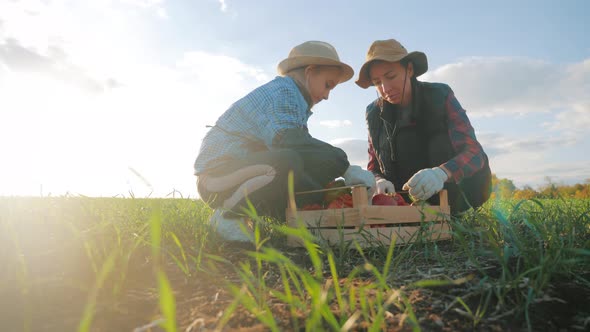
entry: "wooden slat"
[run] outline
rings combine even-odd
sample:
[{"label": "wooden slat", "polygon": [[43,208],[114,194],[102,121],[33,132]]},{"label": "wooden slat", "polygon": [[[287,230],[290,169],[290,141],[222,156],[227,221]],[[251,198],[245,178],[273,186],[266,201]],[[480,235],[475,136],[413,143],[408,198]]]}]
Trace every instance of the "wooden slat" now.
[{"label": "wooden slat", "polygon": [[288,213],[287,220],[289,226],[298,226],[297,217],[311,227],[340,227],[359,226],[362,224],[370,225],[379,224],[392,224],[448,220],[448,213],[437,206],[432,206],[427,209],[422,211],[415,207],[409,206],[400,206],[396,207],[382,206],[369,206],[359,209],[352,208],[304,211],[298,211],[295,213]]},{"label": "wooden slat", "polygon": [[353,207],[356,208],[360,208],[368,206],[368,196],[367,189],[364,187],[355,187],[352,189]]},{"label": "wooden slat", "polygon": [[339,191],[343,189],[363,188],[367,189],[366,188],[366,186],[362,185],[352,185],[350,186],[345,186],[329,188],[320,189],[316,190],[304,191],[295,192],[295,195],[302,195],[314,193],[324,192],[335,191]]},{"label": "wooden slat", "polygon": [[367,224],[392,223],[400,223],[426,221],[431,221],[448,220],[449,216],[446,210],[438,206],[430,206],[422,208],[414,206],[398,206],[394,207],[388,206],[371,206],[361,209],[360,214]]},{"label": "wooden slat", "polygon": [[441,190],[439,193],[439,198],[440,206],[441,208],[450,209],[448,201],[448,194],[447,190]]},{"label": "wooden slat", "polygon": [[[317,237],[333,245],[338,244],[341,238],[340,232],[342,232],[342,240],[347,241],[355,240],[363,247],[369,246],[377,243],[381,243],[385,245],[390,245],[392,236],[396,238],[396,244],[408,244],[416,241],[420,227],[418,226],[406,226],[402,227],[389,227],[365,228],[361,231],[357,230],[343,229],[321,229],[321,236]],[[428,240],[434,241],[450,239],[450,228],[448,223],[444,222],[430,225],[425,234],[428,234]],[[301,246],[302,244],[297,238],[288,237],[288,245],[293,246]]]},{"label": "wooden slat", "polygon": [[346,227],[359,226],[362,220],[362,219],[359,213],[359,209],[353,208],[345,208],[341,209],[331,209],[307,211],[296,211],[296,213],[287,212],[287,225],[297,227],[300,221],[311,227],[315,227],[319,226],[324,227]]},{"label": "wooden slat", "polygon": [[[385,244],[389,244],[390,234],[398,238],[397,243],[406,243],[413,240],[412,235],[420,229],[419,224],[423,222],[438,221],[431,229],[437,236],[432,236],[430,240],[450,239],[448,223],[440,223],[440,221],[448,221],[450,217],[450,209],[446,190],[439,192],[440,206],[372,206],[368,205],[367,189],[363,187],[355,187],[353,191],[354,208],[317,210],[307,211],[295,210],[293,204],[286,210],[287,224],[291,227],[298,227],[304,225],[315,232],[321,232],[322,237],[330,241],[340,241],[339,231],[345,231],[344,240],[356,239],[360,242],[366,242],[357,230],[362,226],[366,235],[371,234]],[[369,228],[365,226],[384,224],[390,227]],[[289,238],[290,245],[296,245],[297,240]],[[345,227],[346,229],[338,231],[337,227]],[[417,227],[411,224],[416,223]],[[392,227],[388,225],[398,225]]]}]

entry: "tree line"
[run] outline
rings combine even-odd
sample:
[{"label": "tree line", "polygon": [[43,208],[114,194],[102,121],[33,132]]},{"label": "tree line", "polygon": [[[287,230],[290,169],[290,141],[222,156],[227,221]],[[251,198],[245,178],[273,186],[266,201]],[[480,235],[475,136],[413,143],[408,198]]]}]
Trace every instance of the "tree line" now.
[{"label": "tree line", "polygon": [[499,178],[494,174],[492,174],[492,194],[491,199],[495,198],[506,199],[522,199],[541,198],[545,199],[550,198],[567,198],[586,199],[590,198],[590,178],[585,180],[582,184],[577,183],[572,185],[559,184],[552,181],[550,177],[546,177],[546,183],[542,185],[536,190],[526,184],[523,188],[517,188],[514,184],[512,180],[508,179]]}]

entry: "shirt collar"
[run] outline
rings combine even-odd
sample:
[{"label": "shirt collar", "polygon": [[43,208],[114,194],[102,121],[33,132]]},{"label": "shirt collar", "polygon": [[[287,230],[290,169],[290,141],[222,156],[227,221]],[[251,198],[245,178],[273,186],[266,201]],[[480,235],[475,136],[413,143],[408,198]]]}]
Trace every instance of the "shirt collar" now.
[{"label": "shirt collar", "polygon": [[303,96],[308,105],[307,111],[312,114],[311,109],[312,105],[313,107],[311,96],[306,88],[296,80],[294,78],[293,80],[297,86],[300,92]]}]

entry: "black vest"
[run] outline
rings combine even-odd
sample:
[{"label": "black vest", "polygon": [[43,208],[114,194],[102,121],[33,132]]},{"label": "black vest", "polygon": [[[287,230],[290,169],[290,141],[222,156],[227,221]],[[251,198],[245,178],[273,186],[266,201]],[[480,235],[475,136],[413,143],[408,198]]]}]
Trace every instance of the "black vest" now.
[{"label": "black vest", "polygon": [[[401,190],[404,183],[419,170],[438,166],[453,158],[456,154],[450,141],[448,133],[448,119],[445,107],[446,101],[451,89],[446,84],[415,81],[413,85],[413,103],[409,114],[404,114],[398,107],[383,100],[376,100],[367,107],[366,117],[370,139],[373,145],[380,170],[386,179],[392,182],[397,190]],[[450,182],[444,184],[448,191],[451,208],[453,214],[467,210],[471,204],[474,208],[481,206],[488,198],[491,192],[491,173],[487,157],[484,152],[485,162],[484,167],[469,178],[465,178],[458,184]],[[433,204],[438,204],[438,196],[436,195],[429,201]],[[469,202],[464,200],[462,191]]]}]

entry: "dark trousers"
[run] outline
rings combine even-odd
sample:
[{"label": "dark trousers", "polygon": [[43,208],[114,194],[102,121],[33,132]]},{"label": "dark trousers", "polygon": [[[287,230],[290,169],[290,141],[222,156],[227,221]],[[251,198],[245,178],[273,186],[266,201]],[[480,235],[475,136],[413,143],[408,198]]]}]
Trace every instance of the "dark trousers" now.
[{"label": "dark trousers", "polygon": [[[288,197],[288,173],[293,172],[295,192],[322,189],[327,184],[325,179],[331,177],[322,173],[332,170],[314,170],[314,174],[309,174],[304,171],[304,163],[298,152],[288,149],[275,149],[250,153],[245,158],[228,161],[217,167],[199,175],[197,182],[199,196],[213,208],[221,207],[224,201],[234,193],[246,179],[230,188],[221,192],[212,192],[207,190],[200,179],[206,177],[219,177],[227,175],[249,166],[258,165],[267,165],[273,168],[275,176],[271,182],[249,194],[223,216],[229,217],[237,217],[245,214],[243,209],[248,209],[248,199],[260,216],[267,216],[284,221]],[[300,195],[296,196],[297,205],[302,205],[322,201],[323,194]]]}]

